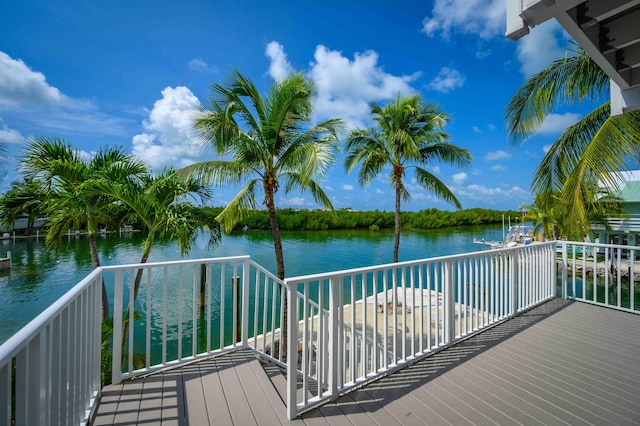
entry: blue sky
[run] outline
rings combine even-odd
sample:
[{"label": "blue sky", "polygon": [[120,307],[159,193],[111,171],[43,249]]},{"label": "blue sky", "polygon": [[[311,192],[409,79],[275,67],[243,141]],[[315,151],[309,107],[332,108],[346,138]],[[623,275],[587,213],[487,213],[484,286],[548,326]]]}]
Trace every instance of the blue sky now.
[{"label": "blue sky", "polygon": [[[504,127],[504,106],[528,76],[564,55],[568,37],[554,20],[533,29],[531,34],[514,43],[504,37],[506,0],[364,1],[284,2],[196,0],[180,2],[161,0],[153,1],[8,1],[0,7],[0,139],[9,149],[0,174],[0,192],[4,192],[15,178],[16,155],[23,149],[30,135],[62,137],[88,156],[102,146],[122,146],[158,171],[169,165],[179,167],[210,157],[191,128],[192,111],[201,101],[206,103],[211,83],[224,83],[233,67],[250,77],[264,92],[275,79],[292,70],[304,71],[317,85],[314,119],[343,118],[350,128],[371,126],[368,102],[384,103],[400,94],[420,93],[425,101],[438,103],[454,119],[446,129],[454,144],[467,148],[473,156],[472,166],[462,170],[435,163],[429,168],[453,190],[465,209],[475,207],[511,209],[532,201],[530,178],[548,146],[584,112],[576,109],[562,110],[548,118],[540,133],[516,148],[509,143]],[[393,194],[386,175],[364,188],[358,187],[355,174],[346,176],[340,160],[323,184],[336,208],[393,210]],[[413,200],[402,209],[452,208],[414,185],[411,173],[406,178]],[[277,193],[277,207],[315,208],[310,195]],[[215,188],[213,205],[223,205],[233,197],[235,188]]]}]

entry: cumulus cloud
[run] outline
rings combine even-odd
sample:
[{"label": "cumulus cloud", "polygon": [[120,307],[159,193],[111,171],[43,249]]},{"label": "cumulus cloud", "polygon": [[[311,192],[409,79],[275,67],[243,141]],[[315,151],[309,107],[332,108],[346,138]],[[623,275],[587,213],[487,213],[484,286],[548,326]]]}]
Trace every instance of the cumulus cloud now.
[{"label": "cumulus cloud", "polygon": [[507,169],[506,167],[500,164],[497,164],[493,166],[492,165],[491,170],[496,171],[506,171]]},{"label": "cumulus cloud", "polygon": [[0,143],[11,144],[18,144],[23,142],[27,139],[18,131],[10,128],[0,120]]},{"label": "cumulus cloud", "polygon": [[[423,30],[428,36],[433,37],[439,34],[441,38],[448,40],[453,33],[477,35],[482,41],[497,37],[504,37],[506,17],[506,1],[502,0],[435,0],[431,15],[426,17],[423,21]],[[518,41],[517,56],[521,66],[521,71],[526,77],[545,68],[551,61],[563,56],[565,49],[560,45],[559,40],[568,38],[556,20],[551,19],[531,29],[531,33]],[[482,58],[490,54],[482,49],[483,43],[479,43],[477,57]]]},{"label": "cumulus cloud", "polygon": [[517,50],[517,56],[521,66],[520,70],[526,78],[546,68],[554,60],[564,57],[566,49],[560,45],[559,39],[563,38],[563,29],[555,19],[551,19],[531,29],[531,33],[519,40]]},{"label": "cumulus cloud", "polygon": [[460,87],[464,84],[465,79],[463,75],[458,71],[454,69],[447,67],[443,67],[435,78],[428,84],[427,88],[443,93],[448,93],[453,90]]},{"label": "cumulus cloud", "polygon": [[468,176],[465,172],[461,172],[456,174],[452,175],[452,180],[455,185],[462,185],[467,181],[468,177]]},{"label": "cumulus cloud", "polygon": [[416,92],[409,84],[416,80],[420,74],[416,73],[411,75],[395,76],[386,72],[378,64],[378,54],[374,51],[370,50],[363,53],[355,53],[353,59],[343,56],[341,52],[328,49],[320,44],[316,49],[309,73],[310,78],[315,82],[317,89],[317,97],[315,101],[315,110],[318,118],[323,119],[338,117],[342,117],[350,127],[362,127],[364,122],[368,121],[370,112],[369,103],[373,101],[383,101],[394,99],[399,94],[404,95]]},{"label": "cumulus cloud", "polygon": [[132,142],[133,154],[151,166],[154,171],[159,171],[168,166],[179,168],[201,160],[202,152],[201,144],[192,127],[195,109],[200,105],[197,98],[187,87],[179,86],[174,88],[168,87],[161,91],[162,98],[156,101],[147,119],[143,120],[143,128],[145,132],[134,136]]},{"label": "cumulus cloud", "polygon": [[274,80],[280,82],[293,71],[293,67],[288,60],[282,45],[275,41],[268,43],[266,47],[265,53],[270,59],[269,73]]},{"label": "cumulus cloud", "polygon": [[489,152],[485,155],[484,159],[488,161],[492,161],[509,158],[511,157],[511,154],[510,154],[503,150],[499,150],[494,152]]},{"label": "cumulus cloud", "polygon": [[423,30],[428,36],[432,37],[439,33],[443,39],[448,39],[453,31],[465,34],[477,34],[483,39],[488,39],[495,36],[504,34],[506,18],[506,2],[502,0],[435,0],[431,16],[427,16],[423,21]]},{"label": "cumulus cloud", "polygon": [[383,189],[377,188],[376,189],[376,194],[382,195],[380,194],[385,194],[385,191],[381,190]]},{"label": "cumulus cloud", "polygon": [[15,107],[25,103],[30,104],[43,105],[58,103],[64,101],[66,97],[56,88],[48,84],[44,75],[40,72],[34,71],[21,60],[12,58],[4,52],[0,51],[0,107]]},{"label": "cumulus cloud", "polygon": [[570,126],[574,124],[581,119],[581,115],[576,113],[566,113],[564,114],[551,114],[546,117],[541,127],[538,131],[539,134],[554,136],[562,133]]},{"label": "cumulus cloud", "polygon": [[343,184],[342,187],[343,190],[351,191],[354,190],[354,186],[350,184]]}]

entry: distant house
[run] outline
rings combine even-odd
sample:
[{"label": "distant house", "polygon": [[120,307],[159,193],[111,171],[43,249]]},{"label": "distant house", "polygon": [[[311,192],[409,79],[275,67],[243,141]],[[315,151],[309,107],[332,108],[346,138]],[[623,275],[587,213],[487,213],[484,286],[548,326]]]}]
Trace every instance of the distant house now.
[{"label": "distant house", "polygon": [[601,243],[610,243],[637,246],[640,242],[640,169],[628,172],[624,172],[621,177],[623,182],[619,190],[616,194],[622,201],[624,214],[619,217],[608,217],[609,230],[602,224],[592,224],[589,235],[589,241],[597,241]]}]

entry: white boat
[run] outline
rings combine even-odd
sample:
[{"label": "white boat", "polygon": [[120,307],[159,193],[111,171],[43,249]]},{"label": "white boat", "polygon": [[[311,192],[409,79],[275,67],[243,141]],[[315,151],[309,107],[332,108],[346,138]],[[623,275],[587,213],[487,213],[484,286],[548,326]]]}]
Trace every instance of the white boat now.
[{"label": "white boat", "polygon": [[473,243],[489,245],[492,249],[513,247],[519,245],[527,245],[534,241],[533,234],[533,229],[534,228],[522,225],[512,225],[509,229],[505,237],[504,241],[496,241],[481,239],[474,239]]}]

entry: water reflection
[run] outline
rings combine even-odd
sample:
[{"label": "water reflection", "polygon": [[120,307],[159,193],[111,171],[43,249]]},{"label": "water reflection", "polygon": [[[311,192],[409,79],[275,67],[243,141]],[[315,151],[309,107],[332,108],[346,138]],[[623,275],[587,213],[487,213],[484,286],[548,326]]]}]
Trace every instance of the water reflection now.
[{"label": "water reflection", "polygon": [[[5,340],[50,305],[89,273],[92,268],[87,237],[72,235],[64,238],[57,249],[49,249],[45,247],[43,238],[33,239],[2,240],[0,244],[0,257],[9,249],[12,253],[12,268],[10,272],[0,276],[0,343]],[[292,276],[388,263],[392,261],[393,231],[372,232],[367,230],[357,231],[335,231],[282,232],[286,274]],[[465,227],[422,231],[403,231],[400,248],[400,260],[410,260],[480,250],[481,246],[473,244],[473,238],[501,239],[501,227]],[[276,269],[271,233],[267,231],[247,231],[224,236],[219,247],[212,249],[207,247],[207,238],[203,236],[197,239],[187,258],[200,258],[245,255],[250,255],[253,260],[274,273]],[[114,233],[99,237],[97,243],[101,264],[106,265],[138,263],[140,259],[144,236],[139,233]],[[148,262],[181,259],[180,252],[175,242],[157,240]],[[108,288],[110,299],[112,290]]]}]

